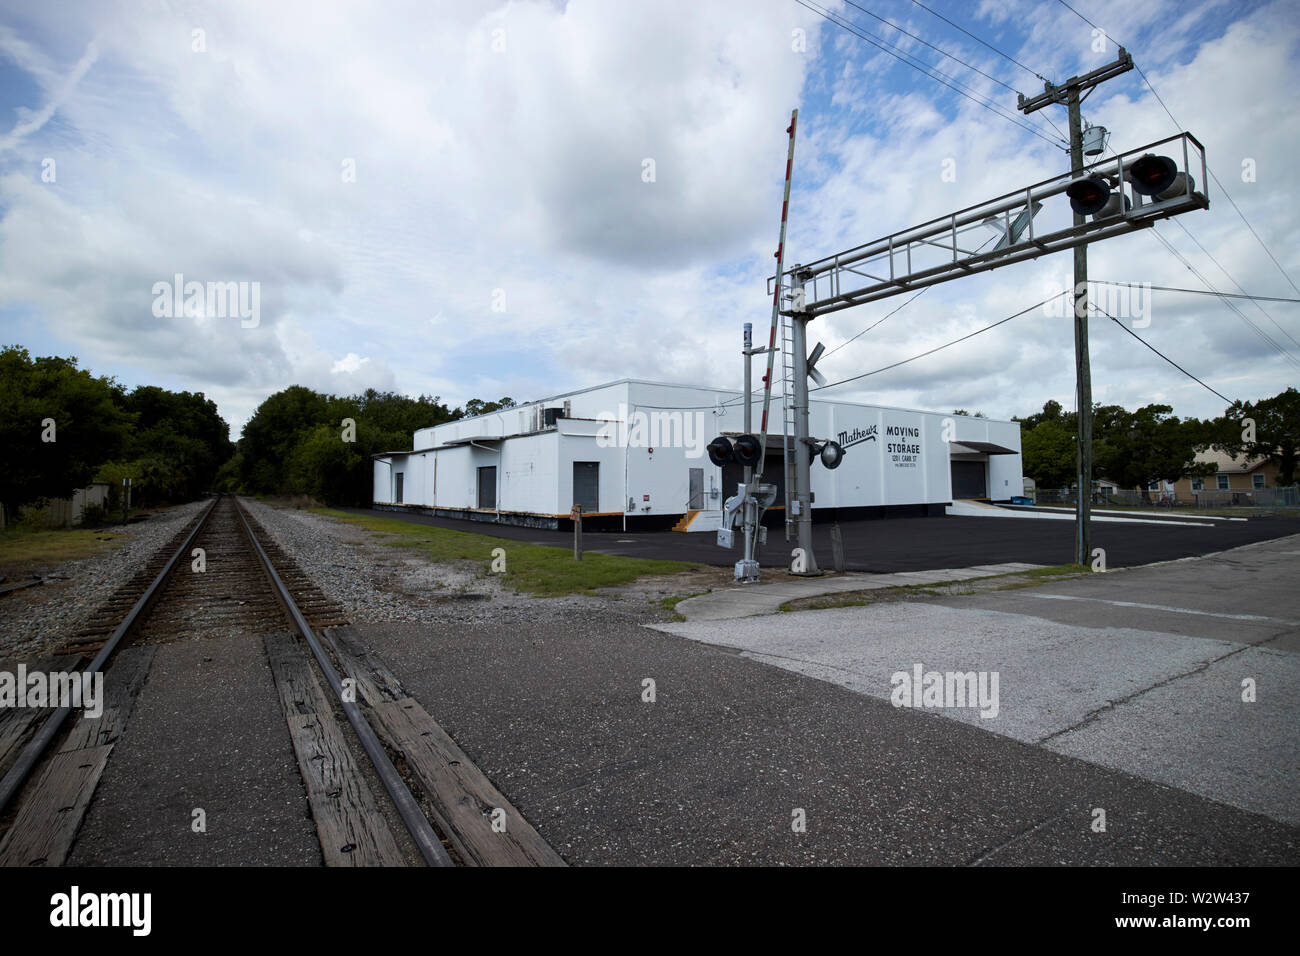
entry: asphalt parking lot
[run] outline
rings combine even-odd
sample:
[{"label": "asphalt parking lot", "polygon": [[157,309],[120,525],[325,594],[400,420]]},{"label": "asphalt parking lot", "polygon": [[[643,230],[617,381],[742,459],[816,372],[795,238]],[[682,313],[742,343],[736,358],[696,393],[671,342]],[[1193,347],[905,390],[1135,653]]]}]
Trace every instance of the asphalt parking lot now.
[{"label": "asphalt parking lot", "polygon": [[[847,570],[872,573],[927,570],[1011,562],[1053,565],[1071,564],[1074,548],[1074,523],[1068,520],[951,516],[841,522]],[[1300,533],[1300,517],[1260,517],[1242,521],[1205,521],[1208,526],[1140,524],[1093,522],[1092,547],[1104,549],[1107,568],[1120,568],[1213,553],[1244,545]],[[662,532],[583,532],[584,549],[609,554],[661,559],[694,561],[715,566],[731,566],[740,556],[739,546],[729,550],[718,547],[713,533]],[[345,509],[353,512],[501,537],[505,539],[566,547],[571,545],[572,533],[433,517],[403,512]],[[761,564],[788,564],[789,549],[781,529],[769,529],[768,544],[758,554]],[[814,543],[820,566],[830,567],[830,524],[815,524]]]}]

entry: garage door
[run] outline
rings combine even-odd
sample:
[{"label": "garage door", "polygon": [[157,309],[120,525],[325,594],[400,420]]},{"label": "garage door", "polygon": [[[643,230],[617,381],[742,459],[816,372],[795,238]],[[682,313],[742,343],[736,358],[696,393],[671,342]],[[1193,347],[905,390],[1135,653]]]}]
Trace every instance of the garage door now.
[{"label": "garage door", "polygon": [[985,462],[962,461],[951,461],[952,498],[958,499],[987,498],[986,474],[987,466]]}]

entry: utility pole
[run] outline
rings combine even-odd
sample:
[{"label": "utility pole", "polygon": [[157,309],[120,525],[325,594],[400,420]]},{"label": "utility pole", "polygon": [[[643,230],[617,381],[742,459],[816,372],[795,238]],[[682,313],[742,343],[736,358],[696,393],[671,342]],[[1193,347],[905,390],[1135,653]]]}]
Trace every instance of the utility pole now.
[{"label": "utility pole", "polygon": [[[1074,283],[1073,298],[1077,409],[1077,486],[1075,563],[1085,565],[1091,561],[1090,533],[1092,466],[1092,401],[1088,329],[1087,243],[1074,246]],[[1077,179],[1084,172],[1083,130],[1080,106],[1082,91],[1090,91],[1102,82],[1133,69],[1132,57],[1120,46],[1117,60],[1087,74],[1073,77],[1058,86],[1045,81],[1045,92],[1029,99],[1019,96],[1019,109],[1027,115],[1052,104],[1065,104],[1068,110],[1071,170]],[[1086,217],[1076,212],[1073,219],[1076,228],[1085,224]]]}]

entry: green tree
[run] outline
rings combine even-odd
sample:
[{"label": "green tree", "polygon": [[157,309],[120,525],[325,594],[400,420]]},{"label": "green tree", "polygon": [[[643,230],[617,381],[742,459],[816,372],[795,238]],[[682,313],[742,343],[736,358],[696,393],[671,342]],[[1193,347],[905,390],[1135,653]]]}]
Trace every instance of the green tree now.
[{"label": "green tree", "polygon": [[[1292,386],[1275,396],[1252,403],[1235,402],[1218,422],[1215,445],[1234,455],[1246,455],[1252,458],[1265,457],[1278,464],[1280,485],[1289,486],[1296,483],[1298,458],[1300,447],[1300,392]],[[1254,426],[1252,435],[1245,419],[1250,419]]]},{"label": "green tree", "polygon": [[370,388],[365,393],[349,398],[359,415],[382,432],[406,435],[405,442],[409,443],[415,431],[452,420],[457,415],[439,397],[423,395],[414,399],[392,392],[379,392]]},{"label": "green tree", "polygon": [[1022,444],[1022,465],[1025,475],[1033,479],[1039,488],[1068,487],[1074,481],[1076,470],[1076,417],[1074,413],[1064,413],[1059,402],[1048,400],[1041,411],[1025,418],[1012,419],[1021,424]]},{"label": "green tree", "polygon": [[1034,429],[1040,424],[1047,422],[1054,423],[1072,432],[1076,429],[1076,416],[1074,412],[1064,412],[1060,403],[1054,400],[1048,400],[1044,405],[1042,411],[1024,418],[1012,418],[1022,425],[1022,432]]},{"label": "green tree", "polygon": [[1095,474],[1106,476],[1124,488],[1141,488],[1145,494],[1149,484],[1159,481],[1174,481],[1181,477],[1209,474],[1215,470],[1215,465],[1195,462],[1196,447],[1201,434],[1197,421],[1184,422],[1172,414],[1172,406],[1152,404],[1130,412],[1120,406],[1098,406],[1094,412],[1094,450]]},{"label": "green tree", "polygon": [[[301,386],[292,386],[265,399],[245,427],[234,456],[215,480],[220,487],[256,493],[309,495],[336,504],[365,504],[371,500],[373,467],[371,456],[380,452],[410,449],[415,430],[449,421],[463,414],[459,409],[452,410],[436,396],[423,395],[417,398],[371,389],[357,396],[323,395]],[[345,434],[343,420],[351,420],[353,427]]]},{"label": "green tree", "polygon": [[244,427],[239,444],[241,466],[240,483],[243,489],[250,492],[275,494],[289,492],[293,483],[289,471],[289,461],[294,448],[306,433],[320,425],[332,425],[341,430],[341,419],[333,421],[329,397],[302,386],[292,385],[270,396],[260,404]]},{"label": "green tree", "polygon": [[515,401],[509,397],[504,397],[495,402],[473,399],[467,401],[462,415],[457,417],[471,417],[517,406]]},{"label": "green tree", "polygon": [[64,497],[90,482],[101,465],[121,455],[129,436],[131,417],[122,407],[122,389],[111,378],[97,377],[77,367],[77,358],[43,357],[31,358],[25,348],[10,346],[0,351],[0,446],[5,450],[0,470],[0,500],[8,515],[15,515],[19,506],[41,498]]},{"label": "green tree", "polygon": [[154,386],[140,386],[125,397],[124,406],[136,421],[125,453],[135,467],[126,471],[133,478],[133,496],[141,504],[154,504],[164,501],[192,500],[212,488],[219,468],[234,453],[227,423],[220,417],[216,405],[201,393],[173,392]]},{"label": "green tree", "polygon": [[1025,475],[1033,479],[1038,487],[1045,488],[1068,487],[1074,479],[1076,470],[1076,437],[1074,431],[1066,428],[1059,422],[1045,422],[1031,430],[1022,432],[1022,460]]}]

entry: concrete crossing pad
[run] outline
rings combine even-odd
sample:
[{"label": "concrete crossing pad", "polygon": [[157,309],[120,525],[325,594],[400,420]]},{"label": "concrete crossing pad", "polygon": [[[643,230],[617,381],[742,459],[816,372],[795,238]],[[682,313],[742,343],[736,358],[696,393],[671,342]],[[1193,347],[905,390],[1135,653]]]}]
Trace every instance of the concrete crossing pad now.
[{"label": "concrete crossing pad", "polygon": [[891,574],[849,574],[833,577],[812,577],[800,580],[766,584],[740,585],[687,599],[676,605],[676,611],[688,620],[724,620],[775,613],[784,604],[797,599],[853,591],[925,584],[936,584],[1025,571],[1037,568],[1043,565],[1013,562],[964,568],[900,572]]}]

